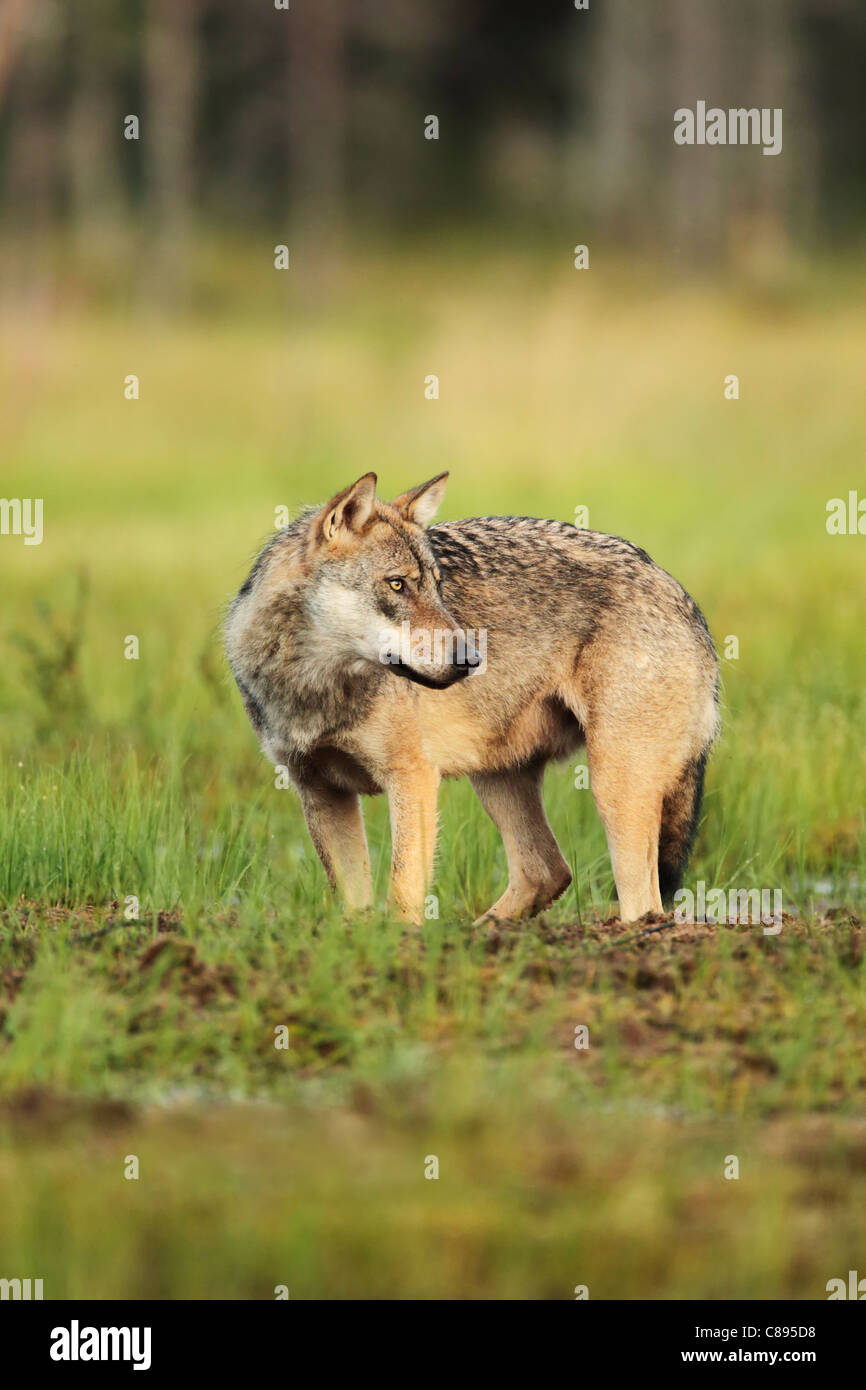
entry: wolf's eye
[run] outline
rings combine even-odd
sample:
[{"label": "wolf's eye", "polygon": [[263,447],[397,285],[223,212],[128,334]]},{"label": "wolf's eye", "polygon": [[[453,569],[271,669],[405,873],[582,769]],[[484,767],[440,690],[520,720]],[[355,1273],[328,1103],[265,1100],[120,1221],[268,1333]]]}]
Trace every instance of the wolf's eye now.
[{"label": "wolf's eye", "polygon": [[400,578],[392,578],[387,581],[394,592],[400,592],[404,586],[404,581]]}]

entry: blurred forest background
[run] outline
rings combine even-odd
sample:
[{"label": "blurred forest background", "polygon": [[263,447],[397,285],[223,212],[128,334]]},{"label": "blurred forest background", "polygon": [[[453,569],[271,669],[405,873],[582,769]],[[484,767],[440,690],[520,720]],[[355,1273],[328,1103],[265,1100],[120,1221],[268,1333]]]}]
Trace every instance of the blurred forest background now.
[{"label": "blurred forest background", "polygon": [[[436,0],[293,0],[286,10],[268,0],[87,0],[0,0],[0,169],[5,256],[2,289],[138,288],[169,303],[206,293],[196,239],[218,231],[230,236],[258,230],[329,267],[363,234],[439,233],[455,224],[510,223],[561,237],[564,226],[643,253],[776,275],[797,251],[861,239],[866,205],[866,8],[856,0],[607,0],[578,12],[569,0],[534,7],[514,0]],[[753,147],[707,151],[673,145],[673,111],[702,99],[712,104],[784,108],[783,157],[765,158]],[[142,123],[139,140],[124,139],[124,118],[133,113]],[[422,138],[427,114],[441,119],[439,142]]]}]

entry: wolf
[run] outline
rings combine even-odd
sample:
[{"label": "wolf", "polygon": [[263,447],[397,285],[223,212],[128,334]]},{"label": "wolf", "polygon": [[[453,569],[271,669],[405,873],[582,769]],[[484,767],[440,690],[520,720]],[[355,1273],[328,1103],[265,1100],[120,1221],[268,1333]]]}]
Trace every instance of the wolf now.
[{"label": "wolf", "polygon": [[542,781],[546,764],[586,747],[591,789],[606,833],[622,921],[658,912],[680,884],[698,822],[707,757],[718,730],[718,659],[705,621],[693,598],[638,545],[555,520],[495,515],[429,525],[443,499],[448,473],[441,474],[386,503],[376,497],[377,475],[369,472],[318,508],[309,508],[266,543],[229,610],[225,626],[226,653],[244,705],[267,759],[287,768],[328,879],[352,911],[372,905],[372,883],[360,796],[386,794],[392,834],[390,900],[397,917],[420,924],[434,866],[440,779],[467,776],[505,843],[508,887],[478,921],[519,920],[541,911],[564,893],[573,878],[544,813]]}]

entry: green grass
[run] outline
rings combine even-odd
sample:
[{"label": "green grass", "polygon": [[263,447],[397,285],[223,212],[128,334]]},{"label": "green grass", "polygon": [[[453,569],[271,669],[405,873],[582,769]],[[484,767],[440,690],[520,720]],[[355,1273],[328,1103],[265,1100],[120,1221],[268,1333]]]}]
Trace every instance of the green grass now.
[{"label": "green grass", "polygon": [[[595,1297],[822,1297],[827,1280],[860,1264],[855,1223],[863,1204],[864,1033],[863,950],[866,667],[864,537],[828,537],[824,505],[864,480],[863,319],[859,278],[772,300],[688,283],[670,286],[621,265],[578,275],[537,257],[460,255],[442,247],[391,261],[371,254],[346,267],[339,296],[315,312],[248,260],[230,262],[249,304],[169,322],[96,308],[0,319],[0,387],[6,432],[2,494],[45,498],[45,543],[0,537],[7,601],[0,610],[0,1174],[16,1200],[0,1213],[0,1277],[44,1277],[46,1297],[271,1297],[281,1283],[296,1297],[569,1297],[580,1283]],[[710,767],[704,819],[688,882],[781,889],[788,917],[778,938],[751,928],[679,929],[638,940],[610,922],[614,887],[591,792],[575,789],[571,765],[550,770],[546,788],[551,821],[576,874],[573,889],[541,922],[487,934],[469,925],[504,885],[504,853],[467,785],[443,788],[437,919],[408,930],[383,915],[388,865],[387,808],[366,807],[380,910],[348,924],[332,905],[291,792],[276,790],[221,663],[219,616],[281,504],[296,510],[374,467],[385,496],[451,467],[445,516],[517,511],[566,518],[588,505],[591,525],[640,542],[699,599],[720,649],[736,635],[740,656],[724,662],[723,736]],[[141,400],[123,401],[126,373],[140,374]],[[741,400],[724,401],[723,377],[738,372]],[[441,400],[423,398],[427,373],[440,374]],[[140,1156],[141,1178],[124,1180],[126,1155]],[[576,1025],[590,1027],[588,1051],[573,1048]],[[123,659],[127,635],[139,637],[140,660]],[[741,1160],[737,1182],[722,1176],[728,1154]],[[424,1180],[428,1154],[440,1158],[439,1181]]]}]

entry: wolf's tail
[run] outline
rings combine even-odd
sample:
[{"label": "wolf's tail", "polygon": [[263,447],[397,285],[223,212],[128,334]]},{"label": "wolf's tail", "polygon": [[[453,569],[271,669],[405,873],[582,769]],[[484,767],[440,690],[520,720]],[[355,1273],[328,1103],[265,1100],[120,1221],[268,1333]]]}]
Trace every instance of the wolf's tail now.
[{"label": "wolf's tail", "polygon": [[663,901],[669,900],[681,885],[684,871],[693,845],[700,813],[708,748],[686,764],[678,780],[663,799],[659,840],[658,863],[660,893]]}]

